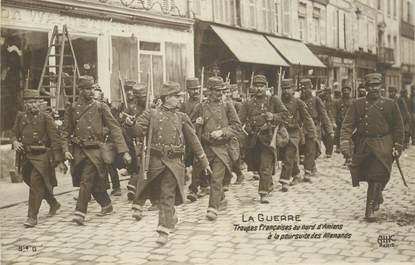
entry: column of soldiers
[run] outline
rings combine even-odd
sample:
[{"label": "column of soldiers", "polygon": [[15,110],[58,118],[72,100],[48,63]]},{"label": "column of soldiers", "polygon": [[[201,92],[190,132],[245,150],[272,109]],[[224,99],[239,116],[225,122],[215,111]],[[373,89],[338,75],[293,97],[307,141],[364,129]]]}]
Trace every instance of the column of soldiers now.
[{"label": "column of soldiers", "polygon": [[[242,103],[236,87],[228,84],[220,77],[216,76],[208,78],[206,88],[202,88],[197,78],[186,79],[187,98],[179,83],[168,81],[160,89],[160,106],[148,106],[148,87],[144,84],[132,82],[126,84],[127,104],[112,110],[101,100],[94,100],[94,80],[84,75],[78,82],[79,95],[77,101],[66,106],[63,129],[59,134],[51,117],[39,110],[37,105],[41,98],[36,90],[25,90],[24,97],[26,110],[17,116],[14,128],[15,136],[13,147],[24,156],[22,160],[23,177],[30,188],[28,218],[24,224],[27,228],[35,226],[41,201],[45,199],[50,206],[49,216],[55,215],[60,206],[53,195],[53,187],[57,185],[54,167],[64,170],[64,160],[69,160],[73,185],[80,188],[72,222],[84,226],[91,194],[101,207],[100,216],[110,214],[114,211],[107,190],[109,186],[108,169],[127,168],[130,176],[127,197],[132,203],[132,217],[139,222],[144,216],[144,206],[147,199],[151,201],[155,209],[159,210],[158,235],[157,243],[164,245],[179,220],[174,207],[183,203],[186,197],[191,203],[204,195],[209,195],[205,218],[215,221],[227,205],[226,194],[234,172],[237,185],[243,182],[242,164],[246,163],[248,171],[256,171],[259,175],[258,193],[260,203],[269,203],[271,193],[275,188],[272,178],[276,171],[276,162],[281,160],[282,166],[279,180],[282,192],[287,192],[290,186],[303,182],[311,182],[317,173],[316,160],[320,152],[322,137],[327,150],[327,157],[331,157],[333,142],[340,149],[350,169],[354,187],[362,181],[368,182],[365,218],[369,221],[376,220],[375,212],[383,201],[382,192],[389,180],[393,160],[399,158],[404,146],[404,130],[409,135],[409,112],[404,93],[401,100],[388,99],[381,96],[382,75],[375,73],[366,76],[365,91],[359,87],[360,98],[351,100],[351,85],[344,84],[340,98],[331,102],[331,95],[320,95],[323,99],[312,94],[312,84],[310,79],[300,79],[301,97],[294,97],[295,83],[293,79],[282,79],[280,84],[282,96],[267,95],[268,83],[265,75],[255,75],[252,80],[251,97]],[[187,196],[185,196],[185,171],[192,167],[191,182]],[[106,159],[105,147],[110,142],[116,152],[115,159]],[[304,175],[299,168],[300,154],[304,155]],[[113,195],[118,195],[118,184],[113,189]]]}]

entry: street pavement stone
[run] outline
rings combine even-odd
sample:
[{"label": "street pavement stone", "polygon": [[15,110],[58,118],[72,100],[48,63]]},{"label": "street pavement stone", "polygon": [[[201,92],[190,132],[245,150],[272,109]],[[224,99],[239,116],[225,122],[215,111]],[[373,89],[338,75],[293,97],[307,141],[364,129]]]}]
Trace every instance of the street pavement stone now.
[{"label": "street pavement stone", "polygon": [[[380,218],[377,222],[369,224],[363,219],[367,186],[364,182],[358,189],[351,187],[350,175],[343,165],[342,155],[336,154],[330,159],[318,158],[318,173],[313,179],[313,184],[303,183],[290,187],[288,193],[282,193],[278,183],[279,169],[274,177],[275,190],[272,194],[270,205],[260,204],[257,195],[258,181],[250,181],[250,172],[242,185],[232,185],[226,195],[228,203],[226,209],[219,212],[218,219],[214,222],[208,221],[205,216],[209,197],[203,197],[193,203],[188,202],[176,208],[179,222],[166,245],[161,247],[155,243],[158,218],[158,211],[145,211],[143,220],[137,222],[131,216],[131,204],[127,203],[125,187],[121,197],[112,197],[115,213],[102,217],[95,216],[101,210],[95,201],[89,204],[86,226],[79,227],[71,222],[75,203],[73,196],[77,195],[75,191],[56,196],[62,207],[56,216],[47,219],[48,205],[43,202],[39,215],[38,225],[31,229],[25,229],[22,225],[26,218],[27,202],[7,208],[1,209],[1,264],[55,264],[59,265],[84,264],[147,264],[151,265],[200,264],[277,264],[350,262],[354,263],[385,262],[415,262],[415,197],[403,185],[398,172],[394,165],[390,182],[383,193],[385,200],[377,214]],[[346,239],[326,238],[304,239],[280,239],[283,236],[288,237],[306,233],[310,234],[329,233],[350,233],[352,238]],[[411,147],[401,158],[402,167],[407,176],[415,175],[415,167],[411,165],[415,159],[415,147]],[[302,222],[286,221],[257,221],[259,212],[267,216],[299,215]],[[300,230],[285,230],[281,227],[274,231],[258,230],[261,224],[279,226],[300,225]],[[378,236],[392,236],[396,240],[393,247],[379,247]],[[258,227],[256,231],[235,231],[235,225]],[[319,225],[342,225],[342,229],[330,228],[318,228]],[[408,177],[407,181],[410,186],[415,187],[415,180]],[[256,220],[243,222],[250,216]],[[274,238],[276,233],[280,238]],[[27,246],[29,250],[22,250]]]}]

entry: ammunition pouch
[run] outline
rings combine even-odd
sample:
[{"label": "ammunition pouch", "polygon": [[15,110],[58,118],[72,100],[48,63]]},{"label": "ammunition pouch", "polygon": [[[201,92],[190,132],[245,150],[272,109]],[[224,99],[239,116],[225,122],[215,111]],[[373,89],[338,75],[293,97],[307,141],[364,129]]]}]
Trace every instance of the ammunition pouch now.
[{"label": "ammunition pouch", "polygon": [[184,154],[185,151],[184,146],[161,145],[157,145],[155,146],[151,146],[151,149],[150,154],[160,158],[165,158],[172,159],[183,158]]}]

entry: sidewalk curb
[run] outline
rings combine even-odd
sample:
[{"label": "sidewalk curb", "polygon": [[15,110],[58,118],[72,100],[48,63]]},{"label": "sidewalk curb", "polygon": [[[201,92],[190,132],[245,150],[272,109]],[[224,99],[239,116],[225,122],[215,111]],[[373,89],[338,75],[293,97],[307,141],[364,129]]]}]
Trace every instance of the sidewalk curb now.
[{"label": "sidewalk curb", "polygon": [[[16,202],[9,204],[1,206],[0,205],[0,210],[16,206],[23,203],[27,203],[28,201],[29,200],[24,200],[22,201]],[[59,192],[54,194],[56,196],[62,195],[65,194],[72,192],[77,191],[80,189],[78,188],[72,188],[72,189]],[[123,178],[120,178],[120,182],[123,181],[129,180],[130,176],[123,176]]]}]

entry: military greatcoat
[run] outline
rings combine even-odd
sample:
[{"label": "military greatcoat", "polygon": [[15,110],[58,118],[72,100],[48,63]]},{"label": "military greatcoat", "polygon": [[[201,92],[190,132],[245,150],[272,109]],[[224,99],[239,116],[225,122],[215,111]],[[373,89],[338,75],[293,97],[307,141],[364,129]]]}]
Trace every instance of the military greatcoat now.
[{"label": "military greatcoat", "polygon": [[101,155],[101,150],[95,146],[104,142],[104,127],[108,128],[111,136],[111,139],[115,146],[118,153],[129,152],[118,123],[112,115],[108,106],[101,102],[93,100],[88,102],[80,98],[78,101],[68,108],[65,112],[65,121],[63,135],[65,139],[63,146],[63,151],[68,151],[71,149],[74,159],[71,163],[71,173],[74,187],[79,187],[82,171],[82,160],[89,159],[96,168],[99,175],[99,180],[95,189],[100,190],[105,190],[109,188],[106,166]]},{"label": "military greatcoat", "polygon": [[[386,184],[390,178],[390,174],[393,161],[392,150],[394,144],[403,145],[404,139],[404,127],[399,108],[393,100],[382,97],[372,102],[366,98],[359,98],[352,103],[347,112],[342,126],[340,142],[342,152],[351,153],[349,141],[353,140],[355,146],[352,156],[352,164],[350,168],[353,181],[353,186],[358,186],[358,182],[365,181],[372,177],[378,178],[377,181]],[[367,163],[368,159],[376,159],[383,167],[382,169],[369,167]],[[379,174],[379,172],[385,172],[385,174]]]},{"label": "military greatcoat", "polygon": [[184,202],[184,182],[185,170],[183,158],[185,146],[189,146],[192,150],[196,159],[199,159],[202,168],[206,168],[208,164],[204,151],[195,133],[195,131],[189,118],[186,114],[165,108],[164,105],[157,109],[146,110],[141,116],[137,118],[136,124],[134,128],[140,137],[144,137],[148,132],[151,118],[152,130],[151,142],[150,151],[151,149],[148,177],[146,181],[143,177],[143,174],[139,174],[136,193],[136,197],[140,197],[142,193],[146,190],[148,184],[155,180],[165,169],[169,170],[174,176],[177,182],[176,199],[175,205],[178,205]]},{"label": "military greatcoat", "polygon": [[[53,187],[57,186],[57,181],[55,173],[55,168],[57,164],[64,161],[64,158],[61,147],[61,139],[51,116],[44,112],[40,111],[40,112],[33,114],[29,112],[19,112],[16,117],[15,123],[13,128],[14,136],[17,140],[23,143],[25,150],[24,158],[22,162],[22,173],[25,183],[30,186],[31,170],[36,169],[42,177],[48,191],[53,195]],[[47,149],[43,152],[35,152],[30,148],[33,146],[43,146]]]}]

